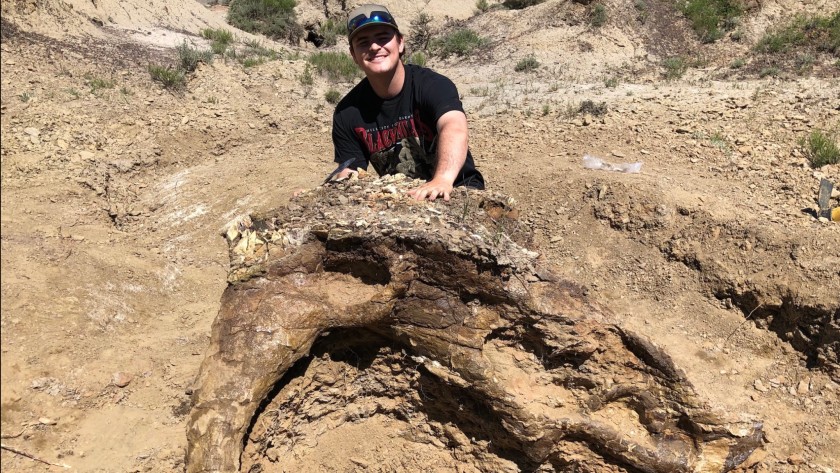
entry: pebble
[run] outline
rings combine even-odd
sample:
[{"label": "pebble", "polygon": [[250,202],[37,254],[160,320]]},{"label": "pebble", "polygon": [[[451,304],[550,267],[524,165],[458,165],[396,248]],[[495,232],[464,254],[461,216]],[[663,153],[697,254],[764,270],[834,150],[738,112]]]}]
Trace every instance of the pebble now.
[{"label": "pebble", "polygon": [[56,425],[57,421],[54,420],[47,417],[40,417],[38,420],[39,423],[45,425]]},{"label": "pebble", "polygon": [[116,386],[121,388],[125,387],[129,385],[133,379],[133,375],[129,373],[125,372],[117,372],[113,374],[112,383]]},{"label": "pebble", "polygon": [[755,390],[759,391],[760,392],[766,392],[770,389],[768,387],[764,385],[760,379],[756,379],[753,385]]},{"label": "pebble", "polygon": [[32,127],[28,127],[23,130],[23,132],[31,136],[37,136],[41,133],[40,132],[37,128]]}]

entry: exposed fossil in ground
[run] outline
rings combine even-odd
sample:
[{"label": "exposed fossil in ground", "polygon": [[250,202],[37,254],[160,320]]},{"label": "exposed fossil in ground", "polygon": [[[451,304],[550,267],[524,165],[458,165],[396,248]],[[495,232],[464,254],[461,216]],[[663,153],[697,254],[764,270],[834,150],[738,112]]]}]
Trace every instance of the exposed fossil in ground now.
[{"label": "exposed fossil in ground", "polygon": [[[518,222],[511,201],[497,194],[459,190],[449,204],[411,201],[402,191],[413,183],[400,177],[362,179],[329,184],[303,194],[273,215],[238,219],[227,232],[231,259],[230,281],[212,330],[211,346],[196,381],[188,430],[188,472],[239,471],[245,436],[261,404],[294,365],[309,354],[317,341],[320,353],[347,348],[347,337],[321,343],[326,332],[347,328],[362,329],[376,339],[361,337],[359,343],[394,344],[408,356],[397,356],[392,349],[377,355],[397,364],[409,362],[432,384],[466,393],[483,412],[452,413],[455,430],[481,416],[496,444],[498,456],[513,459],[521,468],[562,471],[720,472],[734,468],[760,444],[762,423],[728,413],[717,412],[700,400],[683,374],[662,350],[621,326],[608,309],[589,301],[575,284],[557,279],[526,246],[529,234]],[[406,390],[383,381],[396,397]]]}]

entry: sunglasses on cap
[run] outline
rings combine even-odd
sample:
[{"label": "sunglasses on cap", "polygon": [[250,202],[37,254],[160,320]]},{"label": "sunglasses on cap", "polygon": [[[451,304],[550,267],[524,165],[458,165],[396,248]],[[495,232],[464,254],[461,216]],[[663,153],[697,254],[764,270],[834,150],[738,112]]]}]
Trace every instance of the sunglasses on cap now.
[{"label": "sunglasses on cap", "polygon": [[359,28],[369,24],[386,24],[391,26],[398,30],[397,23],[390,13],[383,11],[373,11],[368,14],[364,13],[358,15],[348,20],[347,26],[348,32],[348,36],[352,37],[353,33]]}]

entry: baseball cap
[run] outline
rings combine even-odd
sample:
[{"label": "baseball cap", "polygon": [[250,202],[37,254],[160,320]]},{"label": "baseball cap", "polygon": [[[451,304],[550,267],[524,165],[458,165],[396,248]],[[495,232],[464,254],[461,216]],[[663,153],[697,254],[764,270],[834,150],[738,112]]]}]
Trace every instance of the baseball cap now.
[{"label": "baseball cap", "polygon": [[352,38],[360,31],[366,27],[378,25],[387,25],[393,27],[399,34],[400,32],[397,23],[389,11],[385,6],[377,4],[364,4],[355,8],[349,13],[347,25],[348,33],[348,40],[352,42]]}]

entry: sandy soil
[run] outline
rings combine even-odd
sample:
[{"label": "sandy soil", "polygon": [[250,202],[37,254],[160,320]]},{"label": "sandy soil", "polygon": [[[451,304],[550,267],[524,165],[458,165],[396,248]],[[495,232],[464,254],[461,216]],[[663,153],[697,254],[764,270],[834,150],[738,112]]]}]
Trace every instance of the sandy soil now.
[{"label": "sandy soil", "polygon": [[[766,444],[745,465],[745,471],[840,471],[840,370],[826,347],[836,342],[840,303],[840,226],[814,218],[819,178],[840,182],[840,165],[811,169],[798,143],[811,129],[840,127],[840,80],[832,59],[820,58],[811,74],[761,78],[729,69],[732,59],[748,54],[749,41],[700,46],[681,27],[667,43],[651,28],[627,23],[633,2],[608,0],[609,23],[597,31],[586,24],[587,6],[554,0],[523,11],[496,11],[474,17],[470,3],[392,1],[394,13],[408,19],[424,8],[443,26],[445,16],[465,22],[492,40],[491,48],[474,58],[432,59],[428,65],[450,76],[459,87],[470,121],[472,151],[491,188],[516,198],[543,257],[617,314],[622,321],[664,348],[711,403],[765,420]],[[283,206],[295,189],[315,187],[334,168],[329,131],[332,106],[323,99],[327,89],[349,90],[352,84],[332,84],[320,76],[311,87],[299,82],[312,46],[264,43],[281,51],[284,58],[251,68],[220,59],[197,69],[184,93],[170,93],[151,81],[146,66],[173,60],[173,46],[187,39],[201,46],[200,29],[224,26],[224,12],[193,1],[86,2],[78,1],[4,1],[2,56],[2,444],[81,472],[172,471],[182,468],[190,387],[202,360],[228,268],[226,243],[219,233],[233,217]],[[393,471],[452,466],[457,459],[393,433],[405,430],[404,421],[385,417],[318,432],[323,442],[296,446],[294,461],[282,467],[303,471]],[[830,2],[767,1],[743,23],[748,40],[799,9],[829,12]],[[663,81],[658,64],[664,56],[699,50],[706,62],[677,81]],[[59,471],[4,448],[0,454],[2,471]],[[616,163],[643,162],[641,174],[626,174],[583,168],[585,153]],[[515,73],[515,63],[532,53],[543,66],[534,73]],[[322,1],[301,4],[301,18],[322,17]],[[585,100],[607,105],[605,114],[577,113]],[[96,79],[114,80],[113,88],[93,88]],[[412,463],[399,455],[410,448]]]}]

